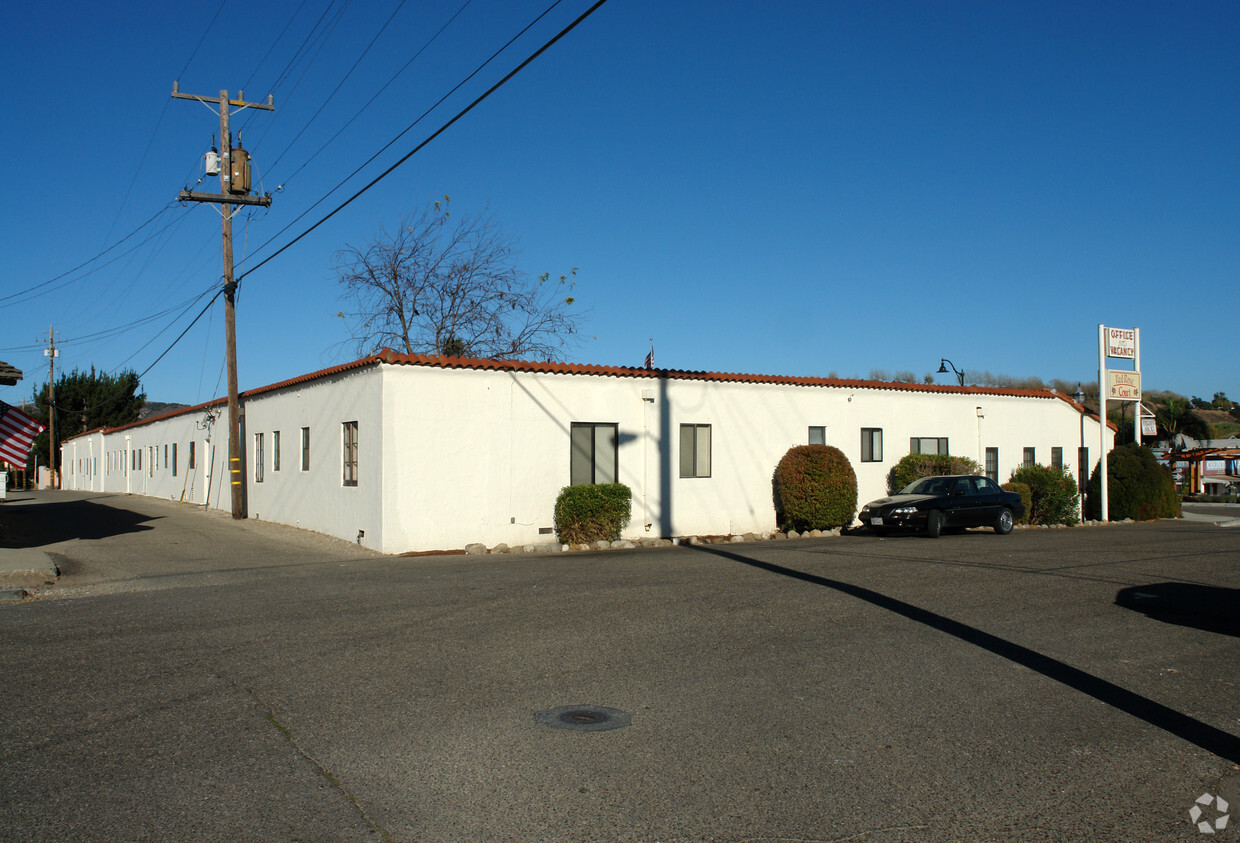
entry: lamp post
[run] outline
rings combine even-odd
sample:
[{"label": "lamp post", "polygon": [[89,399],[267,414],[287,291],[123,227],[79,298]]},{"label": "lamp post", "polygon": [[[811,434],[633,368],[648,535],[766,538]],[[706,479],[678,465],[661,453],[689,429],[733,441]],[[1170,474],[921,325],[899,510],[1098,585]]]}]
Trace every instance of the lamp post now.
[{"label": "lamp post", "polygon": [[1072,397],[1080,407],[1080,445],[1078,449],[1078,494],[1081,520],[1084,520],[1084,495],[1086,484],[1086,461],[1084,455],[1084,407],[1083,403],[1085,395],[1079,382],[1078,387]]},{"label": "lamp post", "polygon": [[948,371],[947,367],[951,366],[951,371],[955,373],[958,379],[959,384],[962,388],[965,384],[965,375],[963,371],[957,370],[955,366],[950,361],[945,358],[941,358],[941,363],[940,367],[937,371],[937,373],[947,373]]}]

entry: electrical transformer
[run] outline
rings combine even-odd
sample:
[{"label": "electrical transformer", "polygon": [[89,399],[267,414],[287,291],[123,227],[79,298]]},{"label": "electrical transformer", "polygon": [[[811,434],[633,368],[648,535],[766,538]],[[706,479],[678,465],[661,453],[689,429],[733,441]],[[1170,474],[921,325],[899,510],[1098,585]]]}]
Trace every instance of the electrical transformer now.
[{"label": "electrical transformer", "polygon": [[248,195],[251,189],[251,167],[248,153],[239,146],[231,148],[231,165],[229,187],[229,193],[236,195]]}]

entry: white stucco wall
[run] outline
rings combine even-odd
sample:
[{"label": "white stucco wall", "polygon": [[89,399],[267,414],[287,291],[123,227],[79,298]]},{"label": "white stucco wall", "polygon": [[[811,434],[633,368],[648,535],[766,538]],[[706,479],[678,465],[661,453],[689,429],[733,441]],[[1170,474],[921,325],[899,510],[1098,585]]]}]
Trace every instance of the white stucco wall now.
[{"label": "white stucco wall", "polygon": [[[248,517],[295,525],[353,541],[387,552],[458,549],[469,543],[552,544],[555,498],[570,481],[572,422],[618,425],[618,479],[633,491],[633,512],[626,538],[760,532],[775,529],[771,474],[788,447],[807,443],[811,425],[826,427],[826,442],[845,452],[858,476],[859,504],[886,494],[887,473],[909,450],[910,437],[947,438],[951,453],[975,459],[985,468],[985,448],[998,448],[1000,483],[1022,462],[1024,447],[1034,447],[1038,463],[1050,464],[1052,447],[1062,447],[1064,464],[1074,470],[1083,417],[1072,404],[1056,396],[832,384],[763,383],[560,370],[539,371],[359,361],[364,363],[243,394],[242,444]],[[204,408],[117,430],[80,436],[62,443],[65,488],[143,494],[230,509],[225,408],[215,404],[216,422],[208,427]],[[680,425],[711,425],[711,476],[680,477]],[[358,485],[343,484],[343,423],[358,422]],[[861,462],[861,429],[882,429],[882,461]],[[1098,422],[1088,416],[1083,423],[1092,468],[1100,455]],[[264,434],[263,481],[255,479],[255,437]],[[310,428],[310,466],[301,468],[301,428]],[[280,468],[276,471],[274,435],[280,433]],[[190,441],[195,442],[196,466],[188,467]]]},{"label": "white stucco wall", "polygon": [[[195,503],[206,503],[209,495],[214,503],[226,458],[226,427],[221,419],[213,427],[206,425],[206,412],[185,414],[109,432],[97,431],[62,442],[62,487],[68,489],[140,494]],[[208,464],[213,445],[216,453],[214,469]],[[190,442],[194,444],[193,467],[190,458]]]},{"label": "white stucco wall", "polygon": [[[891,389],[853,388],[384,365],[384,415],[397,422],[385,430],[385,452],[400,469],[387,475],[385,538],[392,549],[449,549],[470,541],[516,545],[550,541],[540,530],[553,526],[554,499],[570,479],[570,425],[574,422],[616,423],[619,431],[619,481],[633,489],[633,518],[625,534],[629,538],[766,531],[776,528],[771,484],[774,466],[790,446],[808,443],[808,427],[825,425],[827,442],[846,453],[858,474],[859,504],[885,494],[888,471],[908,452],[910,437],[947,437],[951,452],[984,462],[984,448],[998,447],[1001,483],[1022,463],[1024,447],[1035,447],[1038,462],[1050,464],[1052,447],[1062,447],[1065,466],[1075,466],[1082,416],[1061,399]],[[712,470],[709,478],[679,477],[679,425],[711,424]],[[883,429],[883,461],[861,462],[861,428]],[[1092,463],[1098,454],[1098,423],[1086,418],[1086,438]]]},{"label": "white stucco wall", "polygon": [[[245,398],[243,440],[248,516],[306,528],[383,550],[382,490],[385,467],[383,456],[383,418],[379,369],[371,365]],[[356,487],[343,485],[343,423],[358,422],[358,467]],[[264,438],[264,466],[262,483],[255,480],[255,435],[260,432]],[[301,429],[310,429],[309,470],[301,470]],[[280,468],[276,471],[274,433],[280,432]],[[223,508],[231,508],[226,497]]]},{"label": "white stucco wall", "polygon": [[[372,365],[245,397],[242,402],[241,443],[248,517],[279,522],[357,542],[360,529],[364,546],[382,547],[382,425],[379,370]],[[62,443],[63,488],[139,494],[200,504],[231,512],[226,406],[215,405],[215,423],[206,425],[206,410],[187,412],[111,431],[83,435]],[[359,429],[359,473],[356,487],[343,484],[342,423],[357,420]],[[264,469],[262,482],[256,481],[254,433],[264,433]],[[301,471],[301,428],[310,428],[310,468]],[[89,471],[85,460],[91,454],[102,455],[95,473]],[[275,470],[275,432],[280,431],[280,470]],[[194,441],[195,467],[189,467],[189,442]],[[173,468],[173,444],[177,463]]]}]

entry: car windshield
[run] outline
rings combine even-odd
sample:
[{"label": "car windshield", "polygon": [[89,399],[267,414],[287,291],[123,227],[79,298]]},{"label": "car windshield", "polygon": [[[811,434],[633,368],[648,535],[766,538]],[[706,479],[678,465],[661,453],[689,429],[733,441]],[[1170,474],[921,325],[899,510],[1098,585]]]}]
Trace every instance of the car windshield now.
[{"label": "car windshield", "polygon": [[949,495],[956,478],[950,477],[927,477],[918,479],[901,490],[900,494],[945,495]]}]

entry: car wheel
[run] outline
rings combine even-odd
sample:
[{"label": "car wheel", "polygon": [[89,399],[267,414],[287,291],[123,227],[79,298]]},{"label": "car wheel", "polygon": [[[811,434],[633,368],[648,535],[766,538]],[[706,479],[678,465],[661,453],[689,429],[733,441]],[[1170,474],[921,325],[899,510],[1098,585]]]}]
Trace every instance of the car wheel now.
[{"label": "car wheel", "polygon": [[1012,532],[1014,524],[1013,515],[1010,509],[1004,508],[1000,514],[995,524],[994,529],[997,534],[1006,535]]},{"label": "car wheel", "polygon": [[943,514],[939,511],[931,511],[927,518],[927,535],[931,538],[938,538],[942,532],[943,526]]}]

